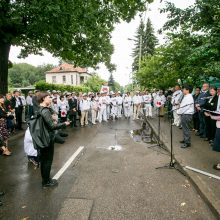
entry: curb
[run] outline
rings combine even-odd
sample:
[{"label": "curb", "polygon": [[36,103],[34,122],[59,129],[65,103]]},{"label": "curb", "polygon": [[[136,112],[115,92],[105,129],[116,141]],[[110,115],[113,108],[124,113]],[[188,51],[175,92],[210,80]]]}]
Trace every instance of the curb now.
[{"label": "curb", "polygon": [[[184,167],[184,165],[179,162],[174,155],[174,157],[173,157],[181,173],[187,177],[191,182],[201,197],[206,203],[216,217],[216,218],[220,220],[220,205],[218,204],[210,193],[205,192],[205,187],[196,180]],[[158,138],[158,134],[157,129],[154,124],[150,121],[149,120],[145,120],[145,121],[151,128],[156,137],[157,138]],[[169,153],[171,152],[169,147],[168,147],[166,143],[164,143],[163,139],[164,133],[163,135],[161,131],[162,136],[160,139],[160,141],[164,147]],[[139,121],[142,122],[144,121]]]}]

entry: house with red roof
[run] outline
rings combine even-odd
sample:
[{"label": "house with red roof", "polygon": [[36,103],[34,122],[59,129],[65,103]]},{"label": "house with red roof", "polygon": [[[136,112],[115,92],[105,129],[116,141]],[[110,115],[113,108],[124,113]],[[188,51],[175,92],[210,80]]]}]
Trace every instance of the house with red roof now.
[{"label": "house with red roof", "polygon": [[88,74],[87,68],[76,67],[72,64],[64,63],[56,67],[51,70],[46,72],[46,82],[49,83],[55,84],[74,85],[72,86],[80,85],[86,83],[88,79],[92,76],[89,72]]}]

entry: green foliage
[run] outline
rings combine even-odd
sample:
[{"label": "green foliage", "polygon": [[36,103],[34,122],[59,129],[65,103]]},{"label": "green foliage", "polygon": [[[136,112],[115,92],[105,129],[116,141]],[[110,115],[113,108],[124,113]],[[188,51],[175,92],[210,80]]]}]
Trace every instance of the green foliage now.
[{"label": "green foliage", "polygon": [[85,86],[76,86],[64,85],[60,85],[47,83],[43,81],[40,81],[36,83],[35,88],[39,90],[44,91],[50,90],[50,91],[54,90],[58,90],[64,92],[64,91],[73,92],[89,92],[90,90],[90,88]]},{"label": "green foliage", "polygon": [[200,84],[205,81],[210,81],[210,78],[215,77],[220,78],[220,2],[217,0],[199,0],[193,5],[185,9],[176,8],[174,4],[167,2],[166,8],[161,11],[168,13],[168,20],[162,29],[167,35],[167,43],[157,49],[156,53],[152,56],[147,56],[143,61],[141,70],[136,75],[136,80],[143,86],[157,88],[167,88],[174,85],[177,81],[181,83],[190,83],[195,86]]},{"label": "green foliage", "polygon": [[[140,24],[137,30],[137,32],[135,38],[135,47],[133,50],[133,54],[132,54],[134,61],[132,67],[132,68],[134,72],[138,70],[139,69],[139,65],[140,57],[142,60],[142,57],[154,54],[155,48],[158,42],[158,41],[154,33],[154,30],[150,19],[148,18],[147,22],[145,25],[141,19]],[[141,58],[140,56],[141,54]]]},{"label": "green foliage", "polygon": [[96,74],[94,75],[88,79],[88,80],[84,85],[89,88],[90,88],[90,91],[96,92],[100,92],[100,89],[101,87],[106,81],[102,79]]},{"label": "green foliage", "polygon": [[9,69],[9,86],[12,87],[24,87],[28,86],[33,85],[37,82],[41,80],[45,80],[45,72],[53,68],[54,66],[50,64],[47,64],[36,67],[29,64],[23,63],[19,63],[21,64],[13,64],[12,68]]},{"label": "green foliage", "polygon": [[110,89],[110,91],[116,91],[116,83],[114,79],[113,74],[111,73],[108,81],[108,85]]}]

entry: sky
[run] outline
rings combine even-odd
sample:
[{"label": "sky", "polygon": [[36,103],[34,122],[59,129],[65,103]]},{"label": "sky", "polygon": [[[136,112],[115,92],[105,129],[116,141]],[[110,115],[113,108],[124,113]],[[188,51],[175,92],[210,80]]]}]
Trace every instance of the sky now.
[{"label": "sky", "polygon": [[[132,64],[133,60],[131,54],[134,47],[134,42],[127,39],[133,39],[138,26],[140,22],[140,18],[138,14],[130,23],[123,22],[119,24],[115,25],[115,29],[112,34],[112,43],[114,46],[114,53],[112,56],[112,61],[116,66],[116,70],[113,74],[115,80],[123,86],[129,84],[131,81]],[[59,59],[54,57],[49,53],[45,51],[43,52],[44,56],[30,55],[24,59],[17,58],[20,52],[21,47],[16,47],[12,46],[10,53],[9,58],[13,63],[28,63],[36,66],[49,63],[51,64],[58,65]],[[145,21],[149,18],[151,19],[155,32],[161,44],[165,41],[163,41],[164,36],[157,34],[157,32],[163,25],[167,21],[166,14],[160,14],[159,8],[163,8],[165,4],[165,0],[163,0],[160,4],[160,0],[155,0],[154,3],[150,4],[148,12],[143,15]],[[173,2],[177,7],[184,8],[188,6],[193,4],[196,0],[169,0],[169,2]],[[110,74],[104,65],[100,65],[100,69],[96,71],[100,76],[102,78],[108,80]]]}]

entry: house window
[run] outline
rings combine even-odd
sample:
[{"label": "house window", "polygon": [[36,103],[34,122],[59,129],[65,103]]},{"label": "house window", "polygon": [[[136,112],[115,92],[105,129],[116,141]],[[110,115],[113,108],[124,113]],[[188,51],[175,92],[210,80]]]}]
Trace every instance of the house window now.
[{"label": "house window", "polygon": [[80,76],[80,84],[83,84],[84,82],[84,76]]},{"label": "house window", "polygon": [[71,75],[71,84],[73,84],[73,75]]},{"label": "house window", "polygon": [[56,76],[52,76],[52,83],[56,83]]},{"label": "house window", "polygon": [[67,83],[66,82],[66,76],[65,75],[61,78],[63,78],[63,84]]}]

